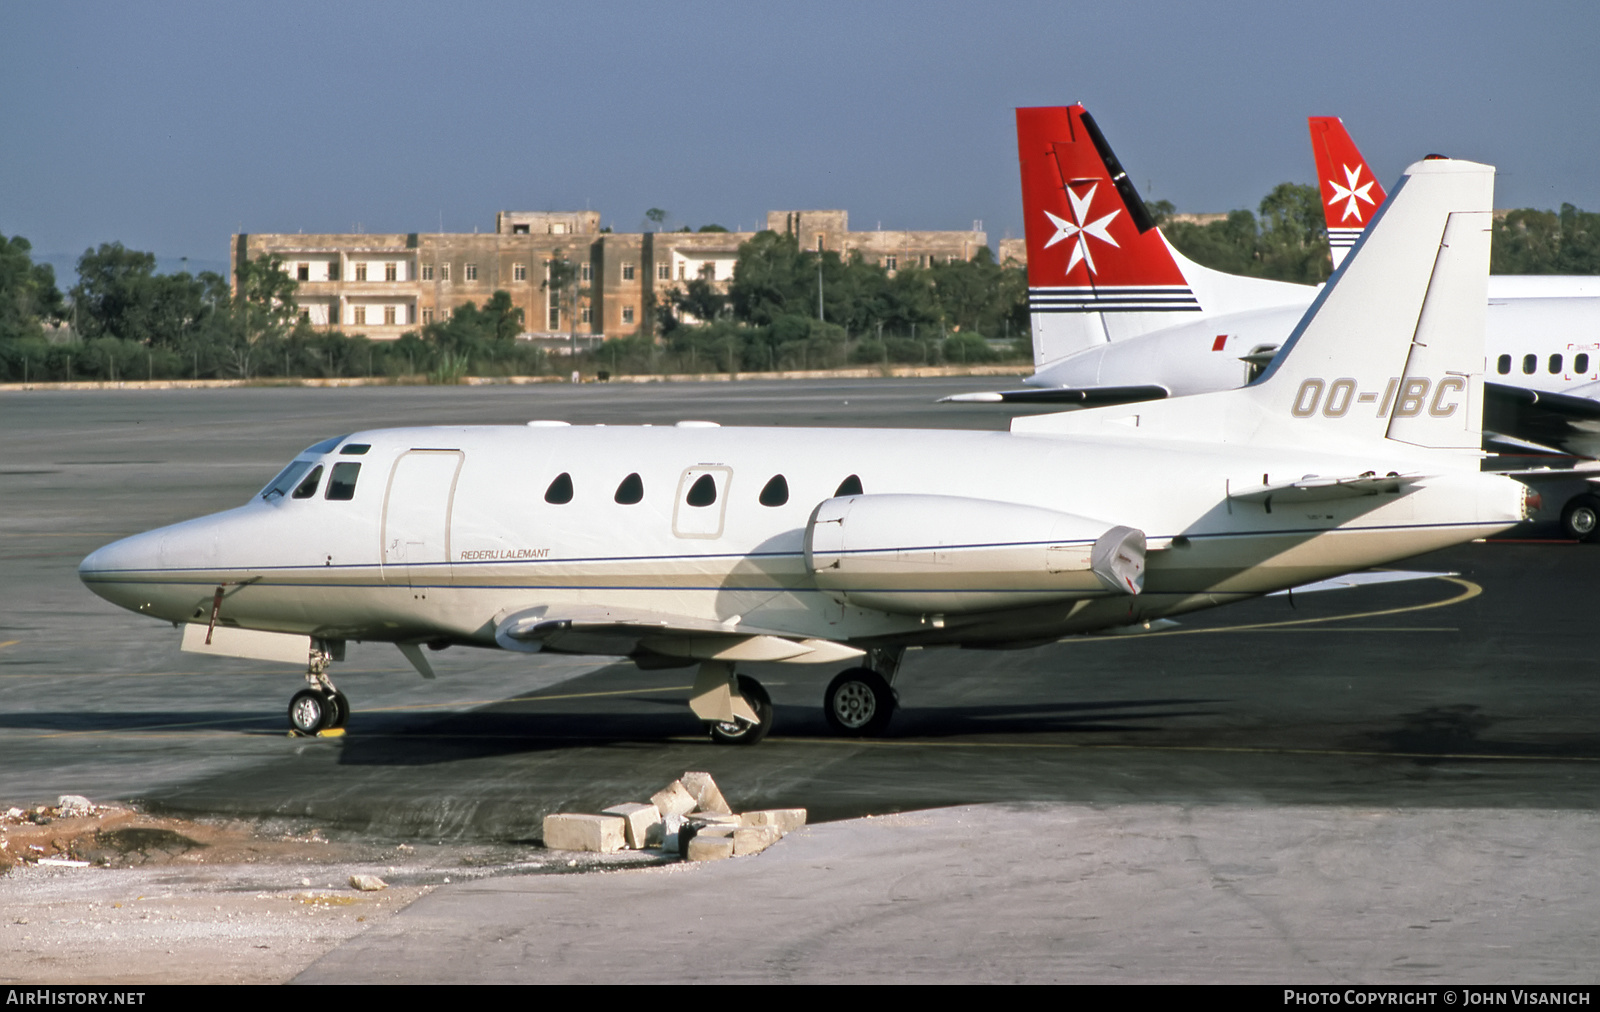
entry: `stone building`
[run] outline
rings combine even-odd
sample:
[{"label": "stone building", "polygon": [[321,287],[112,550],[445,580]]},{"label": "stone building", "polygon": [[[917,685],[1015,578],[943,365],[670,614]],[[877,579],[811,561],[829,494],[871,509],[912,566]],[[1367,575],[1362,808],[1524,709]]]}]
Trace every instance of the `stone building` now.
[{"label": "stone building", "polygon": [[[466,302],[482,305],[498,290],[505,290],[524,313],[525,336],[553,343],[576,333],[584,345],[603,338],[631,336],[654,326],[653,308],[690,280],[704,278],[726,291],[741,246],[754,232],[703,232],[610,233],[601,230],[599,212],[504,212],[497,213],[494,233],[312,234],[240,234],[233,237],[233,265],[265,256],[280,256],[290,277],[298,281],[297,298],[303,318],[314,325],[390,340],[445,317]],[[858,253],[890,270],[972,258],[987,241],[978,221],[971,231],[850,231],[846,210],[769,211],[767,228],[795,235],[803,249]],[[560,260],[573,264],[574,284],[559,292],[546,284],[550,262]]]}]

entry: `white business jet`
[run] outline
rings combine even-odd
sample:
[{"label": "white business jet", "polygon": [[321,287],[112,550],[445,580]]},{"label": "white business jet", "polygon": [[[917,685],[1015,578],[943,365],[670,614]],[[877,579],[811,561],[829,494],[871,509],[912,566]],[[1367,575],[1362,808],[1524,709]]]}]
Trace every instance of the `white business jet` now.
[{"label": "white business jet", "polygon": [[826,718],[845,735],[882,732],[895,706],[894,679],[907,646],[1021,647],[1158,620],[1344,574],[1503,531],[1528,516],[1528,489],[1510,478],[1480,472],[1481,367],[1493,168],[1468,162],[1434,159],[1413,165],[1374,226],[1259,380],[1245,388],[1142,404],[1014,419],[1010,432],[601,426],[429,427],[365,431],[312,445],[245,506],[118,541],[85,558],[79,576],[97,594],[128,609],[183,626],[186,648],[304,664],[309,685],[291,700],[290,723],[305,734],[342,724],[350,709],[327,673],[349,640],[395,642],[425,677],[424,645],[628,656],[645,669],[699,665],[689,705],[719,743],[754,743],[770,730],[773,710],[762,686],[734,669],[740,662],[849,663],[825,693]]}]

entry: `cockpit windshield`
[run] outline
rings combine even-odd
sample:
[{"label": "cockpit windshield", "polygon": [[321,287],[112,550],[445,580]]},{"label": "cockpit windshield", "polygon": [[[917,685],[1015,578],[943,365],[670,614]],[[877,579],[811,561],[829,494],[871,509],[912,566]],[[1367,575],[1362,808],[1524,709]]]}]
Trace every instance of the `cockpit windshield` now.
[{"label": "cockpit windshield", "polygon": [[[261,498],[270,501],[278,499],[289,493],[316,461],[301,458],[329,453],[346,438],[346,434],[321,441],[307,448],[274,478],[260,493]],[[306,493],[307,497],[315,493],[315,484]]]}]

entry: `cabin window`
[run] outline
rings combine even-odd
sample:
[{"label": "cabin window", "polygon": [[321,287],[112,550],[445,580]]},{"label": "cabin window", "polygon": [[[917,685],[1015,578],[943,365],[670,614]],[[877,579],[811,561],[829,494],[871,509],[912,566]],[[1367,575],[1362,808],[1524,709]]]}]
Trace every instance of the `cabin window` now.
[{"label": "cabin window", "polygon": [[1563,356],[1560,353],[1549,355],[1548,366],[1548,372],[1553,375],[1558,374],[1562,371],[1562,366]]},{"label": "cabin window", "polygon": [[772,477],[761,490],[759,497],[760,505],[771,507],[781,506],[787,503],[789,496],[789,491],[786,480],[782,473]]},{"label": "cabin window", "polygon": [[852,474],[842,481],[835,492],[834,497],[852,496],[864,494],[862,483],[857,475]]},{"label": "cabin window", "polygon": [[348,444],[343,447],[339,451],[341,455],[365,455],[370,449],[370,444]]},{"label": "cabin window", "polygon": [[1573,368],[1574,372],[1580,374],[1586,374],[1589,370],[1588,354],[1584,353],[1580,353],[1574,357]]},{"label": "cabin window", "polygon": [[1522,372],[1527,375],[1531,375],[1535,373],[1537,369],[1537,356],[1533,354],[1528,354],[1524,356],[1522,366]]},{"label": "cabin window", "polygon": [[314,496],[318,487],[324,467],[320,464],[315,467],[295,489],[292,495],[293,499],[307,499]]},{"label": "cabin window", "polygon": [[618,504],[627,505],[637,504],[643,499],[644,489],[641,477],[638,473],[630,473],[618,486],[614,498]]},{"label": "cabin window", "polygon": [[357,462],[341,462],[334,464],[325,493],[326,500],[347,501],[353,499],[361,464]]},{"label": "cabin window", "polygon": [[692,485],[685,498],[686,504],[693,507],[707,507],[716,503],[717,493],[716,483],[711,474],[702,474]]},{"label": "cabin window", "polygon": [[573,483],[569,473],[563,472],[556,477],[550,484],[545,494],[545,501],[550,504],[563,505],[569,503],[573,497]]},{"label": "cabin window", "polygon": [[1498,357],[1497,364],[1497,370],[1500,375],[1506,375],[1511,372],[1512,358],[1509,354],[1503,354]]}]

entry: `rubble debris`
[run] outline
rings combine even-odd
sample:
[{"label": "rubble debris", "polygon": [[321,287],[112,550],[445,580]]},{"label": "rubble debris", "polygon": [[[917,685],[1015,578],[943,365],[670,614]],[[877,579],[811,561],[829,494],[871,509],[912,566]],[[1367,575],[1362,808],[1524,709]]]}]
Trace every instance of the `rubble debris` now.
[{"label": "rubble debris", "polygon": [[608,853],[614,853],[623,849],[626,843],[625,832],[626,821],[620,816],[576,813],[554,813],[545,817],[543,824],[543,840],[548,849]]},{"label": "rubble debris", "polygon": [[57,802],[57,815],[62,818],[69,818],[85,816],[93,813],[94,807],[87,798],[77,795],[60,795]]},{"label": "rubble debris", "polygon": [[[562,813],[546,816],[544,838],[547,849],[610,852],[622,849],[655,849],[688,860],[713,860],[758,853],[807,822],[804,808],[760,810],[736,815],[709,773],[690,771],[651,796],[649,804],[627,803],[611,806],[598,815]],[[606,834],[615,834],[615,844]]]},{"label": "rubble debris", "polygon": [[707,813],[730,814],[732,810],[709,773],[701,772],[685,772],[679,781],[690,794],[694,796],[698,811]]},{"label": "rubble debris", "polygon": [[351,888],[362,892],[379,891],[387,889],[387,884],[380,876],[364,874],[352,874],[348,881]]},{"label": "rubble debris", "polygon": [[643,849],[660,845],[662,837],[662,814],[655,804],[628,803],[604,809],[602,814],[619,816],[624,820],[626,845],[632,849]]},{"label": "rubble debris", "polygon": [[694,796],[685,787],[681,780],[675,780],[650,798],[651,802],[659,810],[663,817],[687,815],[695,810],[697,802]]}]

